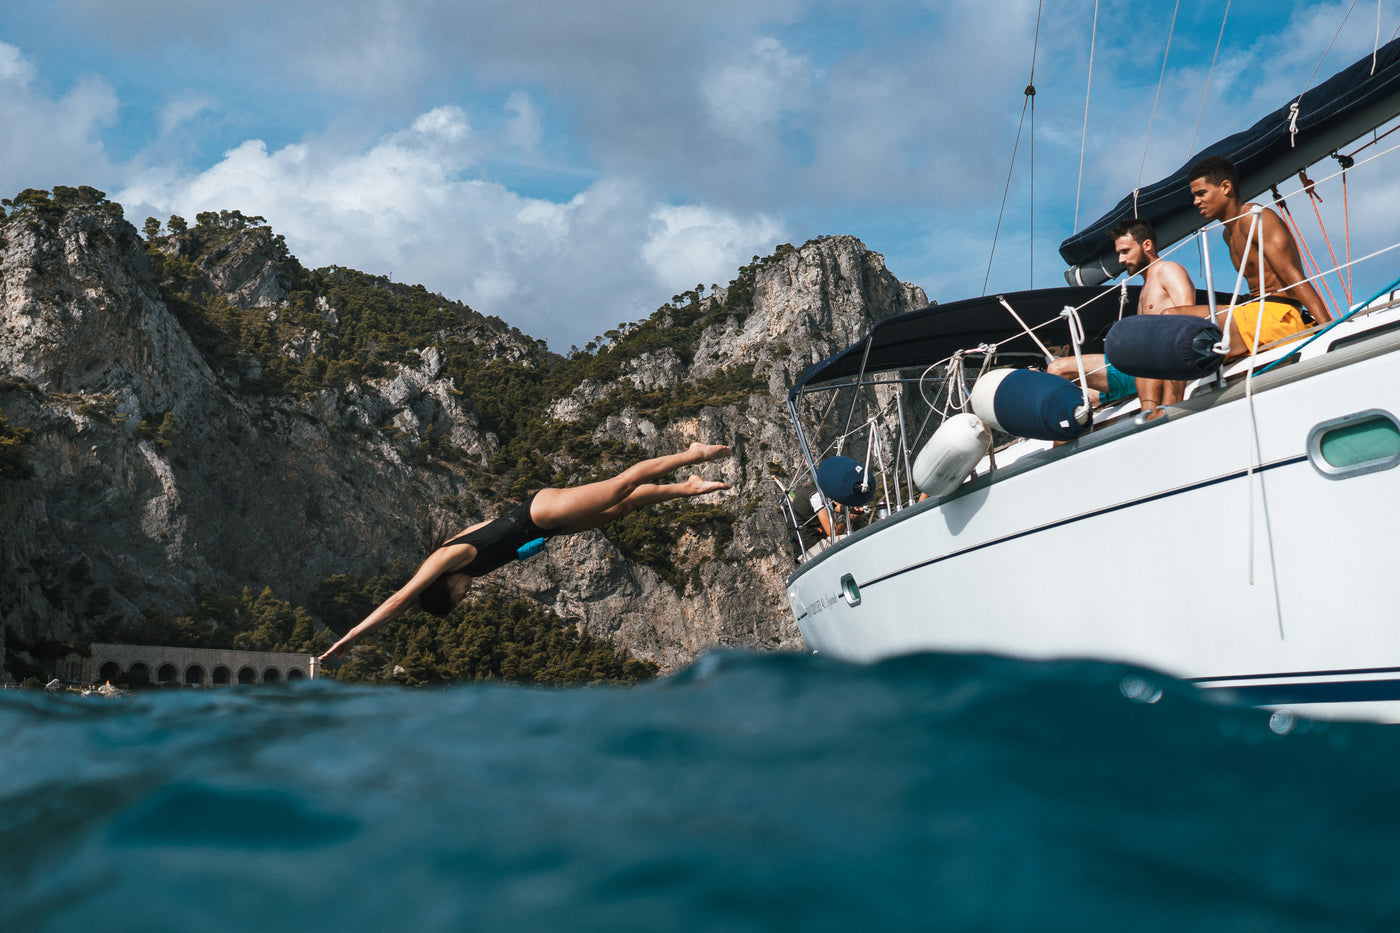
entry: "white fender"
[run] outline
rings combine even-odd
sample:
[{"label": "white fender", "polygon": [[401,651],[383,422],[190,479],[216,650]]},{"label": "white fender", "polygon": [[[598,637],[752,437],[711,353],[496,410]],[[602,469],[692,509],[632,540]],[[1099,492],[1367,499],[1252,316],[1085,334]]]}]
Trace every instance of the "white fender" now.
[{"label": "white fender", "polygon": [[1003,380],[1015,370],[1008,368],[990,370],[980,377],[975,384],[970,394],[969,400],[973,412],[993,430],[1005,430],[995,417],[994,403],[997,392]]},{"label": "white fender", "polygon": [[976,414],[964,413],[946,419],[920,452],[913,467],[914,483],[921,491],[932,497],[948,495],[960,485],[990,448],[992,437],[991,429]]}]

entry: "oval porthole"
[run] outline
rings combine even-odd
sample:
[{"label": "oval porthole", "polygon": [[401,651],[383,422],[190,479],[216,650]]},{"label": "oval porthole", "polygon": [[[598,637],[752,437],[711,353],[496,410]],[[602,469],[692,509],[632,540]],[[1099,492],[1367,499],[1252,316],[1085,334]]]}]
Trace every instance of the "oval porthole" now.
[{"label": "oval porthole", "polygon": [[861,602],[861,597],[859,587],[852,574],[848,573],[843,575],[840,582],[842,595],[849,605],[856,606]]},{"label": "oval porthole", "polygon": [[1310,433],[1308,443],[1309,458],[1315,468],[1327,478],[1338,479],[1389,469],[1400,464],[1400,424],[1390,412],[1374,409],[1349,415],[1318,424]]}]

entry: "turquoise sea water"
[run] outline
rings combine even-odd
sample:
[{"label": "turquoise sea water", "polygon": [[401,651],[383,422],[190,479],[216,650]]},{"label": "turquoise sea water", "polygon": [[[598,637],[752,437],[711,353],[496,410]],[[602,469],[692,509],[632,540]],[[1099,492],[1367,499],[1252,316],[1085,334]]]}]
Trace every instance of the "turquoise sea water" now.
[{"label": "turquoise sea water", "polygon": [[1034,664],[982,657],[918,656],[861,668],[808,656],[714,653],[680,674],[634,689],[529,690],[488,684],[424,691],[351,687],[324,681],[274,687],[152,692],[115,700],[15,692],[0,694],[0,930],[395,930],[1395,930],[1400,917],[1400,728],[1302,721],[1278,735],[1266,711],[1208,704],[1172,680],[1099,663]]}]

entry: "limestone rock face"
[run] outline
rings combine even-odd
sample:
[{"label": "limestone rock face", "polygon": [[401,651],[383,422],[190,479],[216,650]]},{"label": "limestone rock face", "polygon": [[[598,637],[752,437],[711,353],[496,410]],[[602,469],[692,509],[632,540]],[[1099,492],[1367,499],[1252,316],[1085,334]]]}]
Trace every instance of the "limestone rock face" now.
[{"label": "limestone rock face", "polygon": [[[87,637],[105,620],[155,605],[174,611],[190,605],[202,587],[272,589],[281,598],[303,602],[320,581],[333,574],[376,575],[397,557],[418,561],[434,536],[475,521],[472,470],[485,465],[499,447],[446,374],[441,349],[429,345],[385,376],[291,398],[246,392],[237,377],[214,372],[160,296],[140,236],[116,211],[70,209],[57,224],[35,224],[16,214],[0,219],[0,406],[11,424],[35,432],[26,450],[36,476],[0,483],[0,640],[6,627],[24,639]],[[923,291],[890,275],[882,258],[851,237],[833,237],[781,251],[753,272],[751,311],[727,317],[717,312],[688,359],[664,346],[629,361],[614,381],[585,383],[549,408],[554,418],[567,422],[617,392],[683,387],[750,364],[761,389],[666,420],[627,404],[600,422],[596,438],[667,454],[697,439],[731,444],[733,461],[699,468],[735,488],[703,499],[733,514],[732,536],[687,531],[676,544],[671,577],[629,560],[599,531],[553,539],[545,555],[493,574],[493,584],[551,607],[592,634],[609,637],[670,672],[713,645],[800,649],[801,640],[786,603],[783,579],[796,567],[771,472],[802,462],[783,404],[786,387],[806,366],[846,346],[877,320],[927,304]],[[275,315],[287,294],[280,251],[261,228],[244,232],[198,262],[203,285],[238,308]],[[489,358],[524,360],[529,338],[472,323]],[[404,452],[432,435],[447,438],[466,458],[414,463]],[[340,312],[325,300],[316,306],[325,334],[339,326]],[[311,352],[320,332],[309,331],[283,355]],[[711,310],[724,308],[724,290],[704,300]]]},{"label": "limestone rock face", "polygon": [[[461,473],[441,464],[425,471],[405,461],[402,443],[390,444],[381,430],[391,424],[402,439],[421,439],[431,426],[483,463],[497,443],[459,402],[434,347],[421,352],[422,364],[369,384],[292,399],[247,394],[214,374],[159,296],[140,237],[128,223],[101,211],[72,210],[51,230],[13,215],[0,228],[0,408],[13,424],[35,432],[27,451],[37,474],[32,479],[0,482],[0,623],[27,639],[82,637],[99,617],[136,616],[145,605],[184,609],[206,585],[229,589],[272,587],[282,598],[305,599],[318,581],[334,573],[381,573],[385,554],[421,555],[425,539],[452,520],[437,504],[469,489]],[[247,250],[233,249],[230,267],[209,265],[209,277],[234,295],[267,294],[266,263],[246,262]],[[263,283],[254,289],[236,273],[239,267]]]},{"label": "limestone rock face", "polygon": [[239,236],[229,237],[196,255],[195,244],[189,237],[174,237],[164,248],[168,256],[195,256],[196,269],[205,277],[208,292],[220,295],[233,306],[245,309],[276,307],[286,295],[287,289],[283,273],[283,250],[270,230],[265,227],[246,228]]},{"label": "limestone rock face", "polygon": [[815,241],[802,248],[786,251],[764,265],[755,276],[753,311],[741,325],[712,333],[696,354],[696,377],[728,365],[735,355],[773,358],[775,349],[788,348],[792,359],[803,360],[803,368],[856,341],[871,324],[894,314],[927,306],[928,300],[921,287],[898,281],[885,267],[883,257],[866,249],[860,241],[850,236],[834,236]]},{"label": "limestone rock face", "polygon": [[0,255],[0,366],[7,375],[37,384],[46,391],[57,393],[116,393],[119,409],[133,415],[139,402],[161,411],[172,410],[184,404],[177,389],[212,382],[212,374],[161,303],[140,238],[129,224],[102,211],[69,211],[56,231],[41,223],[11,221],[3,226],[5,246]]},{"label": "limestone rock face", "polygon": [[[653,456],[678,449],[696,440],[724,442],[735,448],[732,462],[706,465],[698,472],[727,479],[735,489],[709,498],[737,514],[732,539],[718,555],[704,535],[686,534],[677,548],[673,563],[693,573],[681,592],[650,570],[627,562],[598,532],[551,541],[546,556],[501,574],[517,594],[545,601],[566,618],[579,619],[592,634],[611,637],[668,672],[688,663],[701,651],[718,645],[797,650],[804,646],[786,599],[785,578],[798,566],[771,472],[774,465],[794,476],[804,462],[785,407],[786,388],[807,366],[846,347],[879,320],[928,305],[923,289],[897,280],[885,267],[883,258],[852,237],[838,235],[783,253],[761,265],[754,275],[753,308],[743,320],[725,319],[704,332],[689,367],[672,351],[650,352],[624,366],[624,379],[640,388],[697,382],[729,368],[750,364],[767,389],[739,403],[713,406],[658,431],[644,412],[628,407],[598,428],[597,439],[634,443]],[[572,420],[618,387],[592,382],[580,386],[571,398],[556,401],[551,412],[559,420]],[[724,290],[706,300],[713,309],[723,305],[727,296]]]}]

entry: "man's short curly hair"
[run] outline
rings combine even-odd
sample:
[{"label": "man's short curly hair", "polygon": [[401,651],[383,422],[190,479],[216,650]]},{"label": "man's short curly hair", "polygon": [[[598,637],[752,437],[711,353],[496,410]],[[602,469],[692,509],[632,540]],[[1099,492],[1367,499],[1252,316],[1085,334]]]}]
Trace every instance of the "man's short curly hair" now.
[{"label": "man's short curly hair", "polygon": [[1218,186],[1228,179],[1237,190],[1239,186],[1237,169],[1234,163],[1226,157],[1217,155],[1203,158],[1194,164],[1188,171],[1188,182],[1201,177],[1209,183]]}]

